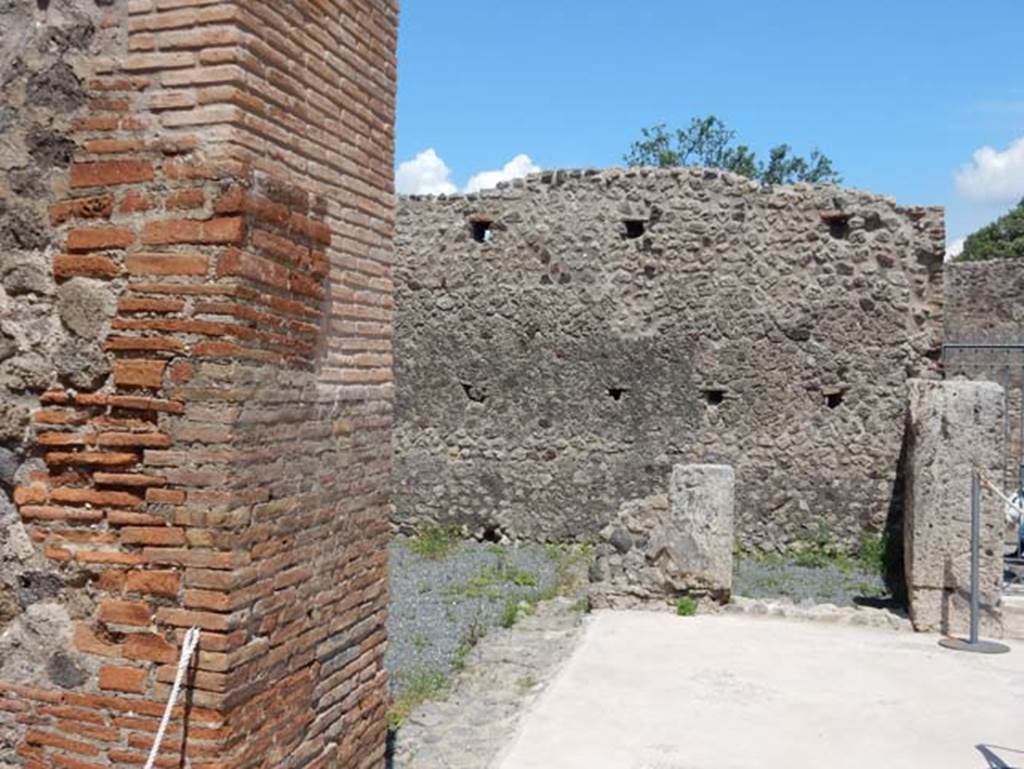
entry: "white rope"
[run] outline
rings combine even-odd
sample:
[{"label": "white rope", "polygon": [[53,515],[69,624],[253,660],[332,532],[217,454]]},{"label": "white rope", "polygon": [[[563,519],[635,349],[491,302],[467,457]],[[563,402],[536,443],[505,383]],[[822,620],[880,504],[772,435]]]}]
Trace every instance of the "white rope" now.
[{"label": "white rope", "polygon": [[172,712],[175,706],[181,684],[199,640],[200,634],[200,627],[193,626],[187,632],[184,639],[173,686],[155,738],[154,742],[144,769],[152,769],[158,754],[162,740],[169,723]]},{"label": "white rope", "polygon": [[[1024,508],[1015,498],[1007,497],[991,480],[983,470],[978,469],[978,474],[981,481],[1004,502],[1008,510],[1013,510],[1016,514],[1019,522],[1024,515]],[[1007,515],[1008,523],[1014,522],[1009,519],[1009,515]]]}]

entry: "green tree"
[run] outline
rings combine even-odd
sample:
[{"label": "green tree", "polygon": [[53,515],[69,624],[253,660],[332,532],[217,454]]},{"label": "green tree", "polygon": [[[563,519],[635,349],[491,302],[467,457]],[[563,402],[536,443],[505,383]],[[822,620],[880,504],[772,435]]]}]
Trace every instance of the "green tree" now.
[{"label": "green tree", "polygon": [[693,118],[687,128],[670,131],[664,123],[641,130],[641,139],[633,143],[624,158],[629,166],[649,165],[662,167],[681,166],[701,166],[724,169],[769,184],[783,184],[801,181],[839,183],[842,179],[835,171],[831,160],[816,149],[806,158],[792,154],[792,148],[786,144],[777,145],[770,150],[768,163],[761,162],[747,145],[735,143],[736,134],[714,115]]},{"label": "green tree", "polygon": [[1001,258],[1024,258],[1024,198],[1014,209],[990,224],[983,227],[966,238],[962,253],[954,260],[958,262],[978,261]]}]

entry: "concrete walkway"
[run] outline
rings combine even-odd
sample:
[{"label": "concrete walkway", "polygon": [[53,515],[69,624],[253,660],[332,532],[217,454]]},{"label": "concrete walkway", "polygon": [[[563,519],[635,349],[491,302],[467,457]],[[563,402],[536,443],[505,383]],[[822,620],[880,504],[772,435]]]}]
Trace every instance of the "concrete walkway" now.
[{"label": "concrete walkway", "polygon": [[635,612],[598,612],[593,615],[579,647],[553,683],[523,719],[519,733],[498,765],[503,769],[889,769],[987,769],[991,767],[1024,767],[1024,644],[1016,643],[1009,655],[991,656],[957,653],[938,648],[936,636],[724,615],[691,617]]}]

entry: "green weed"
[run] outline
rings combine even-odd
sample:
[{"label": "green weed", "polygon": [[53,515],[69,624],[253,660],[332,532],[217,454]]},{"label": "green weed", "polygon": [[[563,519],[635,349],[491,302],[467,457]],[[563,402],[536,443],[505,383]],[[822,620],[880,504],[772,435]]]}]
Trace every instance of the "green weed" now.
[{"label": "green weed", "polygon": [[858,553],[858,559],[863,570],[869,574],[885,575],[887,566],[886,559],[888,548],[887,536],[877,537],[866,537],[861,541]]},{"label": "green weed", "polygon": [[399,674],[399,694],[393,701],[387,713],[388,728],[392,731],[398,730],[416,707],[426,701],[439,698],[447,692],[450,685],[448,678],[442,673],[434,671],[419,671],[411,673]]},{"label": "green weed", "polygon": [[536,679],[529,674],[517,679],[516,684],[521,690],[528,690],[533,688],[537,683]]},{"label": "green weed", "polygon": [[676,601],[675,606],[677,615],[682,616],[691,616],[697,613],[698,604],[696,600],[689,596],[680,596]]},{"label": "green weed", "polygon": [[508,599],[505,603],[500,616],[499,621],[500,625],[505,628],[510,628],[515,624],[519,616],[520,609],[519,602],[515,599]]},{"label": "green weed", "polygon": [[459,672],[465,669],[467,657],[469,653],[479,642],[486,634],[487,628],[476,615],[463,633],[453,653],[451,664],[454,671]]},{"label": "green weed", "polygon": [[460,545],[460,541],[454,528],[431,524],[420,529],[408,542],[408,547],[411,552],[424,558],[434,560],[441,560],[445,558]]},{"label": "green weed", "polygon": [[483,569],[476,575],[463,584],[450,587],[448,591],[451,597],[464,599],[477,598],[487,598],[491,600],[498,600],[501,596],[500,586],[509,584],[519,587],[537,587],[538,579],[534,574],[518,568],[509,566],[503,557],[499,557],[497,564]]},{"label": "green weed", "polygon": [[588,614],[592,611],[592,607],[589,598],[584,595],[575,602],[572,607],[573,610],[583,614]]},{"label": "green weed", "polygon": [[593,559],[593,545],[589,543],[580,544],[550,544],[546,546],[546,555],[555,566],[557,590],[551,597],[561,594],[570,595],[585,587],[587,580],[587,571]]}]

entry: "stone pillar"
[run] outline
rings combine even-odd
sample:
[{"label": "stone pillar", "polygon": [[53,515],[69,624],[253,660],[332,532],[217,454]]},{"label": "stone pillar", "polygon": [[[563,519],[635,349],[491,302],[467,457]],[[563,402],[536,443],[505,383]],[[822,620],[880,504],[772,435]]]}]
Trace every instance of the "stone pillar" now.
[{"label": "stone pillar", "polygon": [[676,535],[667,542],[665,553],[669,556],[672,570],[691,588],[704,591],[717,598],[728,600],[732,588],[734,531],[734,500],[735,478],[733,468],[725,465],[674,465],[671,484],[669,527]]},{"label": "stone pillar", "polygon": [[[904,523],[905,570],[911,619],[916,630],[960,634],[966,632],[969,619],[970,552],[970,496],[972,468],[982,467],[992,479],[999,479],[1002,459],[1004,392],[997,384],[962,380],[944,381],[910,380]],[[980,578],[982,614],[981,627],[985,635],[1001,636],[1000,603],[1002,564],[1003,503],[983,487],[981,511]]]},{"label": "stone pillar", "polygon": [[[142,765],[169,692],[184,634],[191,625],[201,628],[200,647],[157,765],[213,769],[365,769],[384,766],[386,690],[384,669],[391,414],[391,271],[394,210],[393,133],[397,4],[394,0],[51,2],[0,2],[0,85],[4,121],[16,123],[0,140],[0,233],[9,232],[4,191],[8,149],[35,135],[39,159],[58,168],[26,174],[49,205],[18,206],[34,237],[0,238],[0,312],[19,320],[19,349],[38,342],[17,401],[0,405],[0,521],[12,533],[0,537],[0,766],[108,768]],[[8,302],[8,249],[33,268],[20,282],[18,303]],[[16,514],[2,494],[12,481]],[[46,146],[62,150],[59,158],[42,157]],[[12,377],[0,371],[0,396]]]},{"label": "stone pillar", "polygon": [[734,530],[734,471],[728,465],[674,465],[669,496],[657,495],[628,502],[621,506],[615,521],[604,528],[591,575],[591,601],[597,607],[625,608],[652,603],[663,605],[678,595],[688,594],[723,602],[729,600],[732,585]]}]

